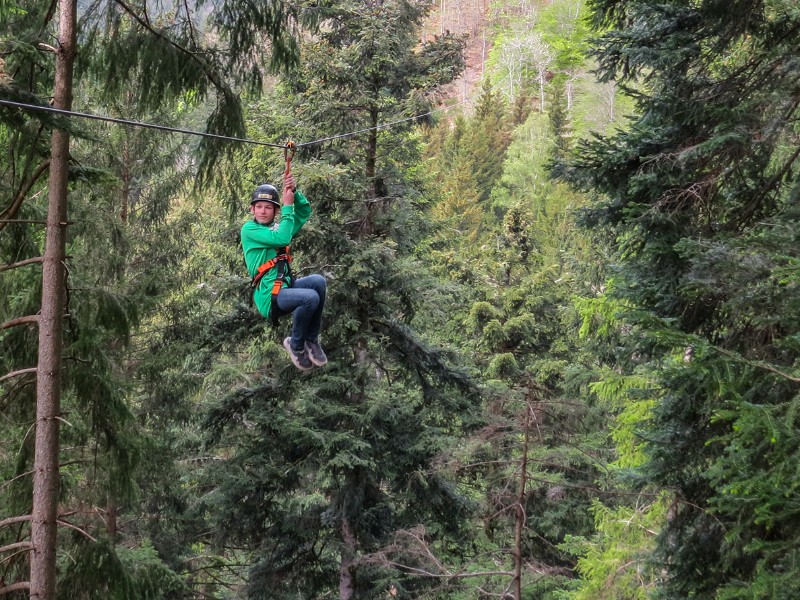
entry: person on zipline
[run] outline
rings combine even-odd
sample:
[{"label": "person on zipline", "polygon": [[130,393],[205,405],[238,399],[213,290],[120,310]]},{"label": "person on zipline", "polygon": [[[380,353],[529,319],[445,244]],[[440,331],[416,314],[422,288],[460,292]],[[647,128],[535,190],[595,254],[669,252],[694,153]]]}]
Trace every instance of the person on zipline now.
[{"label": "person on zipline", "polygon": [[[254,294],[254,303],[261,314],[276,323],[278,317],[292,313],[292,324],[291,335],[285,338],[283,344],[293,363],[299,369],[305,371],[327,363],[327,358],[318,340],[321,326],[321,318],[325,302],[326,282],[322,275],[314,274],[296,279],[292,277],[289,265],[288,245],[310,217],[311,209],[309,201],[301,192],[297,191],[293,175],[288,171],[284,174],[283,191],[280,203],[278,190],[271,184],[261,184],[254,190],[250,203],[250,212],[254,217],[243,225],[241,231],[241,241],[246,266],[253,280]],[[280,208],[280,219],[276,222],[275,217]]]}]

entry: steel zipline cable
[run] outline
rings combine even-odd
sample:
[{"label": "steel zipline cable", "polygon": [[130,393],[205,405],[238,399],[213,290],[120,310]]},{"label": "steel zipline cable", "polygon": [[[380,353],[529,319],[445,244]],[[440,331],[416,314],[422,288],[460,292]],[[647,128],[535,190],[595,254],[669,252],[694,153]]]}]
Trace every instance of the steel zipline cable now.
[{"label": "steel zipline cable", "polygon": [[[273,143],[243,138],[234,137],[149,123],[93,114],[60,109],[48,106],[24,103],[0,99],[0,105],[30,110],[48,112],[64,116],[82,118],[136,127],[146,128],[169,132],[215,139],[223,141],[235,142],[280,148],[286,148],[286,144]],[[337,139],[356,136],[372,130],[387,129],[396,125],[431,115],[438,112],[450,109],[466,102],[465,100],[450,106],[432,110],[421,114],[399,120],[362,129],[305,142],[295,143],[296,148],[313,145]]]}]

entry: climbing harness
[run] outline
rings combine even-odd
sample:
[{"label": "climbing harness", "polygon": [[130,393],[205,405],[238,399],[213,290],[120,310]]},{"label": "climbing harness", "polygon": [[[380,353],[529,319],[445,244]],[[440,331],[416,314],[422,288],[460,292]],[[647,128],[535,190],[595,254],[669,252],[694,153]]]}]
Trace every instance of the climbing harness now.
[{"label": "climbing harness", "polygon": [[265,274],[275,267],[277,267],[277,274],[272,289],[272,299],[270,309],[269,317],[273,325],[277,325],[277,321],[280,315],[277,305],[277,297],[283,286],[285,280],[288,287],[292,287],[292,276],[290,264],[292,260],[292,256],[289,252],[289,246],[276,249],[277,255],[258,267],[256,275],[252,278],[251,285],[251,298]]}]

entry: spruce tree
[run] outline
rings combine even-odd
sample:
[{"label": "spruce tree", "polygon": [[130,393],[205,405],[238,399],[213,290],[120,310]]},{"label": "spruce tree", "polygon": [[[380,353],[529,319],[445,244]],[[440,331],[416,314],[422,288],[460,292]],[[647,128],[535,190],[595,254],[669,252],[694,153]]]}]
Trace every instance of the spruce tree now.
[{"label": "spruce tree", "polygon": [[[432,463],[472,420],[476,396],[474,384],[412,326],[418,305],[428,300],[423,266],[411,255],[416,240],[426,225],[417,212],[421,186],[405,167],[419,159],[411,117],[428,112],[436,87],[453,79],[463,66],[460,41],[448,35],[420,46],[417,35],[431,3],[414,1],[363,3],[341,0],[320,9],[320,35],[304,44],[300,70],[290,74],[270,104],[254,107],[255,121],[277,135],[282,126],[298,141],[335,138],[301,147],[293,165],[300,186],[316,211],[294,245],[297,273],[323,272],[330,283],[321,339],[331,361],[325,368],[300,378],[277,344],[270,350],[268,330],[255,340],[266,363],[251,385],[228,394],[209,412],[208,425],[213,442],[230,457],[208,470],[216,491],[208,500],[224,544],[244,546],[255,553],[247,591],[250,598],[276,598],[337,596],[343,599],[383,597],[392,583],[415,597],[432,583],[412,577],[410,568],[381,561],[377,553],[399,531],[423,526],[431,538],[442,544],[460,529],[469,504]],[[255,152],[250,160],[250,185],[281,174],[280,156]]]},{"label": "spruce tree", "polygon": [[[128,593],[130,581],[121,570],[99,571],[98,564],[116,565],[112,546],[97,542],[85,506],[106,505],[108,537],[115,539],[115,501],[130,496],[130,478],[137,454],[125,392],[117,377],[122,365],[120,352],[135,321],[135,305],[115,285],[115,255],[106,248],[98,254],[111,259],[104,265],[97,265],[97,253],[89,257],[92,240],[85,236],[95,225],[102,230],[99,211],[81,211],[108,191],[107,180],[119,175],[119,218],[127,220],[131,188],[125,174],[100,163],[90,152],[83,163],[75,139],[91,137],[82,123],[37,110],[55,96],[55,108],[85,110],[88,99],[80,93],[94,90],[98,112],[113,115],[121,104],[128,104],[128,116],[138,116],[181,98],[194,106],[211,97],[215,102],[206,125],[214,133],[241,134],[241,111],[235,85],[258,90],[265,61],[252,53],[266,36],[272,41],[272,65],[287,65],[295,58],[292,24],[307,21],[296,7],[288,11],[274,4],[256,8],[231,2],[205,22],[187,3],[172,12],[157,13],[146,3],[103,2],[86,5],[67,0],[49,5],[26,1],[4,5],[0,12],[4,60],[0,98],[32,107],[2,106],[2,137],[9,142],[1,181],[10,201],[2,206],[3,264],[3,375],[1,391],[4,402],[15,405],[15,420],[8,430],[17,433],[20,446],[7,503],[23,522],[32,520],[32,548],[10,556],[6,591],[27,588],[38,598],[56,597],[56,547],[73,547],[78,565],[70,584],[90,595],[116,585],[114,593]],[[206,174],[225,151],[224,145],[203,143],[200,164]],[[5,521],[0,536],[9,535],[27,549],[26,532]],[[62,466],[84,463],[80,455],[94,446],[94,471]],[[30,414],[31,374],[37,373],[38,414]],[[38,360],[31,360],[31,325],[38,324]],[[43,263],[42,283],[32,283],[31,268]],[[56,520],[84,537],[56,533]],[[56,513],[57,505],[79,516],[70,521]],[[37,423],[34,437],[27,436],[25,423]],[[28,481],[34,454],[33,496]],[[42,202],[45,186],[49,186],[49,206]],[[32,297],[41,293],[41,315]],[[30,556],[30,584],[24,571]],[[98,466],[107,472],[95,481]],[[81,102],[72,105],[73,89]],[[215,36],[202,35],[214,28]]]},{"label": "spruce tree", "polygon": [[614,243],[616,272],[605,293],[620,310],[623,345],[608,349],[612,366],[628,375],[645,374],[651,383],[629,393],[653,400],[652,412],[639,417],[648,460],[636,472],[641,490],[648,486],[670,490],[674,494],[654,566],[667,577],[660,589],[661,597],[734,598],[754,597],[790,598],[798,595],[796,519],[788,499],[796,494],[796,479],[791,473],[798,457],[794,412],[798,391],[797,362],[797,280],[798,152],[796,142],[799,82],[796,60],[800,16],[792,3],[703,1],[695,3],[594,1],[594,25],[605,30],[596,51],[603,77],[624,85],[637,102],[637,115],[622,132],[585,143],[571,179],[603,194],[604,201],[586,214],[586,222],[607,234]]}]

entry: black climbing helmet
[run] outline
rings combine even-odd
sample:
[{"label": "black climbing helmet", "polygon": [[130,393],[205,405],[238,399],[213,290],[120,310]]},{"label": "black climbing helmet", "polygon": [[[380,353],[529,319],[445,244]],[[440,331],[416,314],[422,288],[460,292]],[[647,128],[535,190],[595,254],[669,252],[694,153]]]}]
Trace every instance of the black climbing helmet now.
[{"label": "black climbing helmet", "polygon": [[257,202],[262,201],[269,202],[277,206],[280,206],[279,196],[279,192],[273,185],[267,184],[261,184],[254,191],[250,203],[251,205]]}]

